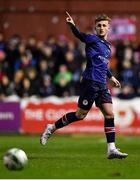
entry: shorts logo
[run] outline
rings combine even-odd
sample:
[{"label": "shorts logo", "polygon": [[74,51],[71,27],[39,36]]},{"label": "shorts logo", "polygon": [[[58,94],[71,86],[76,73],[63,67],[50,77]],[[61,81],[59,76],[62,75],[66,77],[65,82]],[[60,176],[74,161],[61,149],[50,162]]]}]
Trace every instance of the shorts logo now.
[{"label": "shorts logo", "polygon": [[87,105],[88,103],[89,102],[85,99],[84,101],[83,99],[83,105]]}]

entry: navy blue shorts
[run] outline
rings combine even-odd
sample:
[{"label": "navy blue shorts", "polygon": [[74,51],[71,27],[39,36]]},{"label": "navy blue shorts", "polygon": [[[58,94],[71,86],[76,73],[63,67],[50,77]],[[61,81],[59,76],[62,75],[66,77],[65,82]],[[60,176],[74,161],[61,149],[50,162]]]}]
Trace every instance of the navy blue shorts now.
[{"label": "navy blue shorts", "polygon": [[106,103],[112,103],[112,98],[109,90],[106,84],[103,84],[95,81],[84,79],[83,79],[81,83],[80,92],[80,96],[78,102],[78,107],[79,107],[85,110],[89,110],[92,106],[94,102],[95,102],[95,103],[98,108],[101,104]]}]

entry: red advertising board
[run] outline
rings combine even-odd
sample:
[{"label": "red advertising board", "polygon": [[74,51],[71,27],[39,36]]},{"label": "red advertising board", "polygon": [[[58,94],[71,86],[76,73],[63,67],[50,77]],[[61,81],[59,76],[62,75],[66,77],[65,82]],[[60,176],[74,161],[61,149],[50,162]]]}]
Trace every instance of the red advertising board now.
[{"label": "red advertising board", "polygon": [[[66,113],[68,112],[72,112],[76,111],[77,107],[77,105],[76,101],[64,101],[61,99],[62,100],[58,103],[50,102],[37,102],[39,103],[28,102],[25,108],[23,109],[22,110],[22,130],[23,132],[32,133],[39,133],[43,130],[45,125],[49,123],[53,123],[54,122],[60,118]],[[93,129],[94,128],[96,132],[101,132],[103,129],[103,119],[102,115],[97,108],[92,108],[88,115],[84,120],[80,121],[79,121],[59,130],[59,133],[69,133],[88,132],[93,132]],[[96,127],[97,125],[98,127],[98,128]]]},{"label": "red advertising board", "polygon": [[[22,131],[26,133],[41,133],[43,130],[46,124],[51,123],[53,123],[61,117],[66,113],[68,112],[72,112],[76,111],[77,107],[77,99],[71,100],[71,98],[66,99],[60,99],[56,98],[56,102],[54,97],[52,101],[51,97],[49,100],[45,101],[46,100],[40,101],[34,101],[36,102],[30,101],[26,102],[26,106],[24,102],[24,107],[22,107]],[[121,133],[138,134],[140,134],[140,113],[138,110],[137,105],[140,104],[140,100],[135,101],[123,101],[116,99],[113,100],[114,104],[115,122],[116,126],[116,130]],[[94,106],[93,107],[90,111],[85,119],[71,124],[57,131],[59,133],[99,133],[104,132],[104,119],[102,114],[99,110],[99,109]]]}]

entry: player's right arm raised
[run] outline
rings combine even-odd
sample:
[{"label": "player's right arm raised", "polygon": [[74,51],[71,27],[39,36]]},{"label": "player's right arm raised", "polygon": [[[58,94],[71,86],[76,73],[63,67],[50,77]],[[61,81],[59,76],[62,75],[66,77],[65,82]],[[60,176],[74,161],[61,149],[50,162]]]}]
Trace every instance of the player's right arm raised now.
[{"label": "player's right arm raised", "polygon": [[74,26],[75,26],[74,20],[73,19],[67,11],[66,12],[66,16],[67,14],[66,22],[69,24],[67,25]]},{"label": "player's right arm raised", "polygon": [[86,43],[90,43],[94,41],[93,36],[92,35],[81,32],[77,29],[74,21],[70,14],[66,11],[66,16],[67,14],[66,21],[67,23],[71,29],[74,35],[83,42]]}]

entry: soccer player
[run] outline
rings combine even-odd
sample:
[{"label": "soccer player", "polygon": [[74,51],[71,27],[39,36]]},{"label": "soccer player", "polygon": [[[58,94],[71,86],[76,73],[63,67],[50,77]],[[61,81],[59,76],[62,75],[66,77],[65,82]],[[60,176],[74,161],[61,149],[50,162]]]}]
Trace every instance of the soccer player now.
[{"label": "soccer player", "polygon": [[76,112],[71,112],[66,114],[58,120],[53,124],[48,124],[45,129],[41,136],[40,143],[44,146],[54,131],[67,125],[74,122],[84,119],[91,108],[94,102],[98,108],[99,107],[104,116],[104,129],[107,141],[107,158],[110,159],[118,158],[119,159],[125,158],[129,155],[120,151],[115,145],[115,133],[114,116],[113,111],[112,100],[110,92],[107,86],[107,80],[108,78],[113,82],[116,87],[121,87],[119,82],[112,74],[108,69],[108,65],[111,54],[110,44],[107,40],[107,35],[109,31],[110,21],[111,20],[107,15],[103,14],[97,16],[95,20],[95,28],[96,34],[87,34],[79,31],[77,28],[73,19],[68,12],[66,12],[67,16],[66,21],[75,36],[86,45],[85,49],[87,60],[87,64],[84,72],[83,73],[83,77],[81,83],[81,91]]}]

